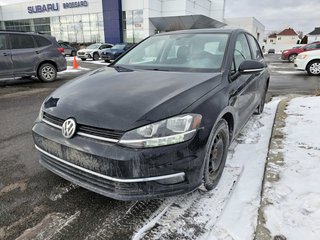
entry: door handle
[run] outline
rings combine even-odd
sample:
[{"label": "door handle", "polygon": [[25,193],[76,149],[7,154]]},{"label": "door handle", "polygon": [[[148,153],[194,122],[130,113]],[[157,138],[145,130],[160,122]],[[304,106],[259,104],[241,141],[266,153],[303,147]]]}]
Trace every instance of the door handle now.
[{"label": "door handle", "polygon": [[4,53],[1,55],[5,56],[9,56],[9,54],[8,53]]},{"label": "door handle", "polygon": [[37,54],[41,53],[37,50],[37,51],[34,52]]}]

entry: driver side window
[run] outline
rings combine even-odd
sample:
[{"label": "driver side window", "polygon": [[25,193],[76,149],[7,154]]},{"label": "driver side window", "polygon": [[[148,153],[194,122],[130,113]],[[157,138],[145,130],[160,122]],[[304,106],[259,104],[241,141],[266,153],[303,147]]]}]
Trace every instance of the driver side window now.
[{"label": "driver side window", "polygon": [[233,67],[232,71],[236,73],[241,63],[246,60],[251,60],[252,58],[251,53],[247,39],[244,34],[239,34],[237,38],[236,43],[234,55]]}]

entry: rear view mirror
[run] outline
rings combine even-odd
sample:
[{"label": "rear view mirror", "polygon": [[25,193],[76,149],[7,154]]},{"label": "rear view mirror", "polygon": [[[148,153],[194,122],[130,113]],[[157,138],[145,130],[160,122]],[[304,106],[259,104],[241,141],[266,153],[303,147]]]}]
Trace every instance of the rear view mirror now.
[{"label": "rear view mirror", "polygon": [[259,61],[253,60],[246,60],[241,63],[238,70],[240,74],[252,74],[260,72],[264,70],[265,66],[265,64]]}]

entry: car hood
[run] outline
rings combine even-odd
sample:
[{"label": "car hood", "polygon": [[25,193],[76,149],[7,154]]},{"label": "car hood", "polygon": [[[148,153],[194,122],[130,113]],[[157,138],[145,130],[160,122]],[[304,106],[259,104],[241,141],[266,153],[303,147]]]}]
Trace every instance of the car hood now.
[{"label": "car hood", "polygon": [[114,54],[125,51],[121,49],[107,49],[102,52],[106,53],[110,53]]},{"label": "car hood", "polygon": [[99,49],[80,49],[79,52],[92,52],[97,50]]},{"label": "car hood", "polygon": [[75,118],[78,123],[107,129],[121,130],[125,131],[176,115],[180,113],[198,99],[219,85],[221,81],[220,73],[167,72],[142,70],[134,71],[119,71],[110,67],[106,67],[87,74],[60,87],[49,96],[45,102],[44,107],[44,111],[51,115],[62,119],[66,119],[71,117]]}]

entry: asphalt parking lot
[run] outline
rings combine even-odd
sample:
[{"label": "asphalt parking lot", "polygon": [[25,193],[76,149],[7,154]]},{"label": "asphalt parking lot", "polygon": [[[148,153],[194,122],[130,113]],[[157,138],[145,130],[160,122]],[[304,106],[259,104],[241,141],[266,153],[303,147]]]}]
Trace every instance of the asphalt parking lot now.
[{"label": "asphalt parking lot", "polygon": [[[143,202],[122,202],[104,197],[76,186],[64,180],[40,166],[38,162],[38,154],[34,148],[31,133],[32,125],[38,114],[41,103],[48,94],[61,85],[89,71],[102,67],[105,64],[94,64],[88,61],[79,63],[84,70],[59,74],[58,80],[52,83],[43,84],[33,79],[27,79],[0,83],[0,187],[0,239],[119,239],[128,239],[137,228],[158,209],[164,200],[154,200]],[[296,71],[291,64],[279,60],[279,55],[267,55],[266,58],[272,71],[271,76],[269,93],[273,96],[279,96],[293,93],[314,95],[320,93],[320,77],[309,77],[305,72]],[[67,62],[71,66],[72,62]]]}]

